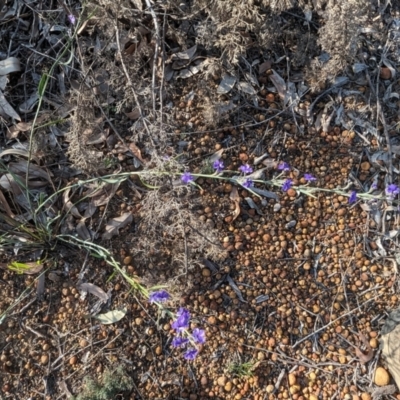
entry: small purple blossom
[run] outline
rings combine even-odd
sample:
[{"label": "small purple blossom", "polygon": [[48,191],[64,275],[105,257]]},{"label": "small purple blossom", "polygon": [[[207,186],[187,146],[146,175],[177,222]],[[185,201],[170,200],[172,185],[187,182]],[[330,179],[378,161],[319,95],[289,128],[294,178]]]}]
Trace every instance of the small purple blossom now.
[{"label": "small purple blossom", "polygon": [[356,202],[357,200],[357,193],[356,191],[352,191],[350,194],[348,202],[350,203],[348,204],[352,204]]},{"label": "small purple blossom", "polygon": [[379,187],[378,186],[377,182],[373,182],[371,186],[371,190],[375,190]]},{"label": "small purple blossom", "polygon": [[198,350],[194,348],[190,348],[192,349],[188,349],[184,354],[184,357],[185,359],[190,361],[195,359],[198,353]]},{"label": "small purple blossom", "polygon": [[252,167],[247,164],[245,164],[241,166],[240,165],[239,169],[242,173],[247,174],[249,174],[253,172],[253,171]]},{"label": "small purple blossom", "polygon": [[389,184],[386,189],[386,193],[389,197],[393,198],[396,195],[400,193],[400,190],[398,186],[394,184]]},{"label": "small purple blossom", "polygon": [[290,171],[290,167],[288,163],[286,162],[280,162],[277,167],[278,170],[285,171]]},{"label": "small purple blossom", "polygon": [[175,337],[172,341],[172,346],[176,348],[179,347],[184,347],[189,341],[189,339],[181,337]]},{"label": "small purple blossom", "polygon": [[304,179],[307,181],[305,182],[310,182],[318,180],[314,177],[314,176],[308,173],[307,173],[305,174],[304,175]]},{"label": "small purple blossom", "polygon": [[172,324],[172,328],[178,332],[182,332],[186,329],[188,328],[189,324],[190,316],[190,312],[186,309],[181,307],[177,313],[177,318]]},{"label": "small purple blossom", "polygon": [[214,161],[213,166],[214,170],[219,173],[224,170],[224,165],[223,161],[219,160],[215,160],[217,161]]},{"label": "small purple blossom", "polygon": [[76,17],[72,14],[69,14],[67,17],[69,21],[72,25],[75,25],[76,21]]},{"label": "small purple blossom", "polygon": [[152,292],[149,296],[149,302],[152,303],[157,302],[161,303],[166,301],[171,297],[169,293],[167,291],[163,290],[159,290],[159,291]]},{"label": "small purple blossom", "polygon": [[193,331],[192,335],[195,342],[200,344],[204,344],[206,340],[205,331],[201,329],[197,328],[196,327]]},{"label": "small purple blossom", "polygon": [[246,188],[249,188],[253,186],[254,184],[253,180],[249,179],[248,177],[241,185]]},{"label": "small purple blossom", "polygon": [[184,172],[181,177],[181,179],[183,183],[188,184],[194,181],[194,177],[189,173],[191,172]]},{"label": "small purple blossom", "polygon": [[293,183],[292,179],[286,179],[283,184],[282,186],[282,190],[285,191],[287,191],[292,187]]}]

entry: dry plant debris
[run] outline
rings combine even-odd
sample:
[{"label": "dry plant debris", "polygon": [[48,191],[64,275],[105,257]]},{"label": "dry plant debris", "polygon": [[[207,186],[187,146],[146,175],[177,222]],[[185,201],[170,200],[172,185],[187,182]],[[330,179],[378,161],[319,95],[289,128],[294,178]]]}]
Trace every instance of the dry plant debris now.
[{"label": "dry plant debris", "polygon": [[396,2],[350,0],[216,2],[211,0],[154,2],[150,0],[43,3],[6,0],[0,4],[0,120],[3,134],[0,140],[0,399],[114,398],[135,399],[294,399],[400,399],[398,368],[397,326],[387,330],[386,314],[398,308],[400,144],[399,92],[400,9]]}]

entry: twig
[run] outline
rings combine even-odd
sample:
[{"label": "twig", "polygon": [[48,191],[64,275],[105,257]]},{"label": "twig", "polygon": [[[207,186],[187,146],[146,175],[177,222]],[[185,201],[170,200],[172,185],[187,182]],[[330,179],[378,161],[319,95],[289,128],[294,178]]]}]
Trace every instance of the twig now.
[{"label": "twig", "polygon": [[136,105],[139,110],[143,123],[144,126],[147,132],[149,138],[154,148],[155,148],[155,145],[153,141],[151,133],[144,118],[143,111],[136,93],[131,79],[123,59],[119,37],[119,32],[118,25],[116,22],[115,26],[116,32],[116,40],[118,49],[118,53],[121,63],[124,72],[135,101]]},{"label": "twig", "polygon": [[[343,318],[353,313],[360,308],[360,306],[355,308],[333,320],[327,324],[308,335],[303,338],[293,345],[293,349],[295,348],[301,343],[305,341],[317,333],[326,329],[333,324]],[[363,305],[368,303],[380,297],[376,296],[364,302]]]},{"label": "twig", "polygon": [[160,44],[160,33],[159,35],[160,30],[156,14],[155,13],[153,7],[150,2],[150,0],[145,0],[147,6],[151,14],[153,20],[155,31],[155,49],[153,61],[152,82],[152,95],[153,109],[154,113],[156,112],[155,101],[155,97],[156,77],[156,71],[159,54]]}]

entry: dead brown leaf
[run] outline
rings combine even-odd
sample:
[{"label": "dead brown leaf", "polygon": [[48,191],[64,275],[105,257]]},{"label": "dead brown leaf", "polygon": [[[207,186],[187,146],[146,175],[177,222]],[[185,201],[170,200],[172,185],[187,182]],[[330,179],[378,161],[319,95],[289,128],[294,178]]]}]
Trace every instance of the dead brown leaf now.
[{"label": "dead brown leaf", "polygon": [[99,287],[91,283],[82,283],[78,285],[78,289],[81,291],[87,292],[93,294],[104,302],[107,302],[109,298],[108,294],[102,289]]},{"label": "dead brown leaf", "polygon": [[369,362],[372,358],[374,354],[373,350],[365,336],[361,333],[360,332],[359,337],[361,341],[366,348],[367,349],[367,353],[366,354],[357,347],[355,347],[355,352],[361,364],[365,364]]},{"label": "dead brown leaf", "polygon": [[86,226],[84,221],[82,220],[77,224],[76,229],[76,231],[80,238],[87,241],[93,240],[89,230]]},{"label": "dead brown leaf", "polygon": [[121,229],[128,225],[128,224],[132,222],[133,218],[132,214],[128,212],[126,213],[125,213],[119,217],[111,219],[107,224],[105,228],[105,232],[103,233],[102,238],[106,240],[111,239],[112,236],[118,235],[119,231],[119,229]]},{"label": "dead brown leaf", "polygon": [[128,118],[132,120],[136,120],[136,119],[140,118],[141,114],[139,108],[136,108],[134,109],[128,113],[125,113],[125,114]]},{"label": "dead brown leaf", "polygon": [[236,186],[233,186],[230,195],[230,199],[234,202],[235,208],[234,213],[233,211],[233,216],[232,223],[240,214],[240,197]]},{"label": "dead brown leaf", "polygon": [[8,102],[5,98],[3,93],[0,90],[0,115],[3,115],[3,117],[8,117],[21,121],[20,117],[14,109]]},{"label": "dead brown leaf", "polygon": [[73,216],[77,218],[82,219],[82,217],[79,212],[77,208],[71,201],[69,195],[71,189],[69,188],[63,192],[63,202],[67,212],[70,212]]},{"label": "dead brown leaf", "polygon": [[382,351],[382,355],[386,362],[390,373],[393,377],[396,383],[398,388],[400,389],[400,345],[399,347],[400,339],[400,308],[391,312],[386,320],[384,325],[381,331],[382,336],[380,340],[381,347]]},{"label": "dead brown leaf", "polygon": [[119,182],[117,183],[107,183],[103,186],[100,188],[95,189],[91,192],[85,195],[88,197],[92,198],[92,204],[97,207],[103,205],[107,204],[114,195],[118,188],[120,184]]},{"label": "dead brown leaf", "polygon": [[267,70],[271,69],[272,65],[271,61],[269,60],[267,60],[259,65],[259,73],[260,75],[267,71]]},{"label": "dead brown leaf", "polygon": [[17,162],[13,162],[9,163],[8,167],[10,172],[24,176],[28,173],[29,179],[34,178],[41,178],[51,182],[51,176],[54,175],[50,172],[45,170],[41,167],[25,160],[20,160]]},{"label": "dead brown leaf", "polygon": [[219,150],[210,156],[209,161],[211,164],[215,162],[216,161],[217,161],[221,158],[223,153],[225,149],[221,149]]},{"label": "dead brown leaf", "polygon": [[130,143],[129,146],[130,151],[134,154],[134,156],[138,159],[143,163],[145,163],[145,160],[142,158],[141,151],[138,146],[137,147],[134,143]]},{"label": "dead brown leaf", "polygon": [[2,208],[10,218],[14,218],[14,215],[3,193],[0,190],[0,208]]},{"label": "dead brown leaf", "polygon": [[194,45],[194,46],[190,48],[185,51],[173,54],[171,58],[173,59],[171,60],[188,60],[192,59],[197,49],[197,45]]}]

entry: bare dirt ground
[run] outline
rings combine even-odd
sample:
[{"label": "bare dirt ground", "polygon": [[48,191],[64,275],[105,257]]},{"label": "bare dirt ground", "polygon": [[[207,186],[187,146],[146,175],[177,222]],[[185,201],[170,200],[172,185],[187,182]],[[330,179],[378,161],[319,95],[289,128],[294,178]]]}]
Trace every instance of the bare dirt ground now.
[{"label": "bare dirt ground", "polygon": [[[366,1],[262,2],[170,2],[133,1],[66,2],[0,1],[0,234],[0,399],[310,399],[400,399],[395,348],[383,353],[379,343],[388,314],[399,307],[398,249],[400,164],[399,103],[400,22],[398,4]],[[171,346],[174,333],[171,314],[183,307],[191,312],[190,329],[205,329],[206,339],[194,361],[184,360],[181,349]],[[172,296],[164,308],[148,302],[148,290],[162,285]],[[185,171],[195,176],[195,181],[186,185],[180,178]],[[214,172],[214,161],[223,161],[223,173]],[[242,177],[239,167],[249,166],[254,172]]]}]

